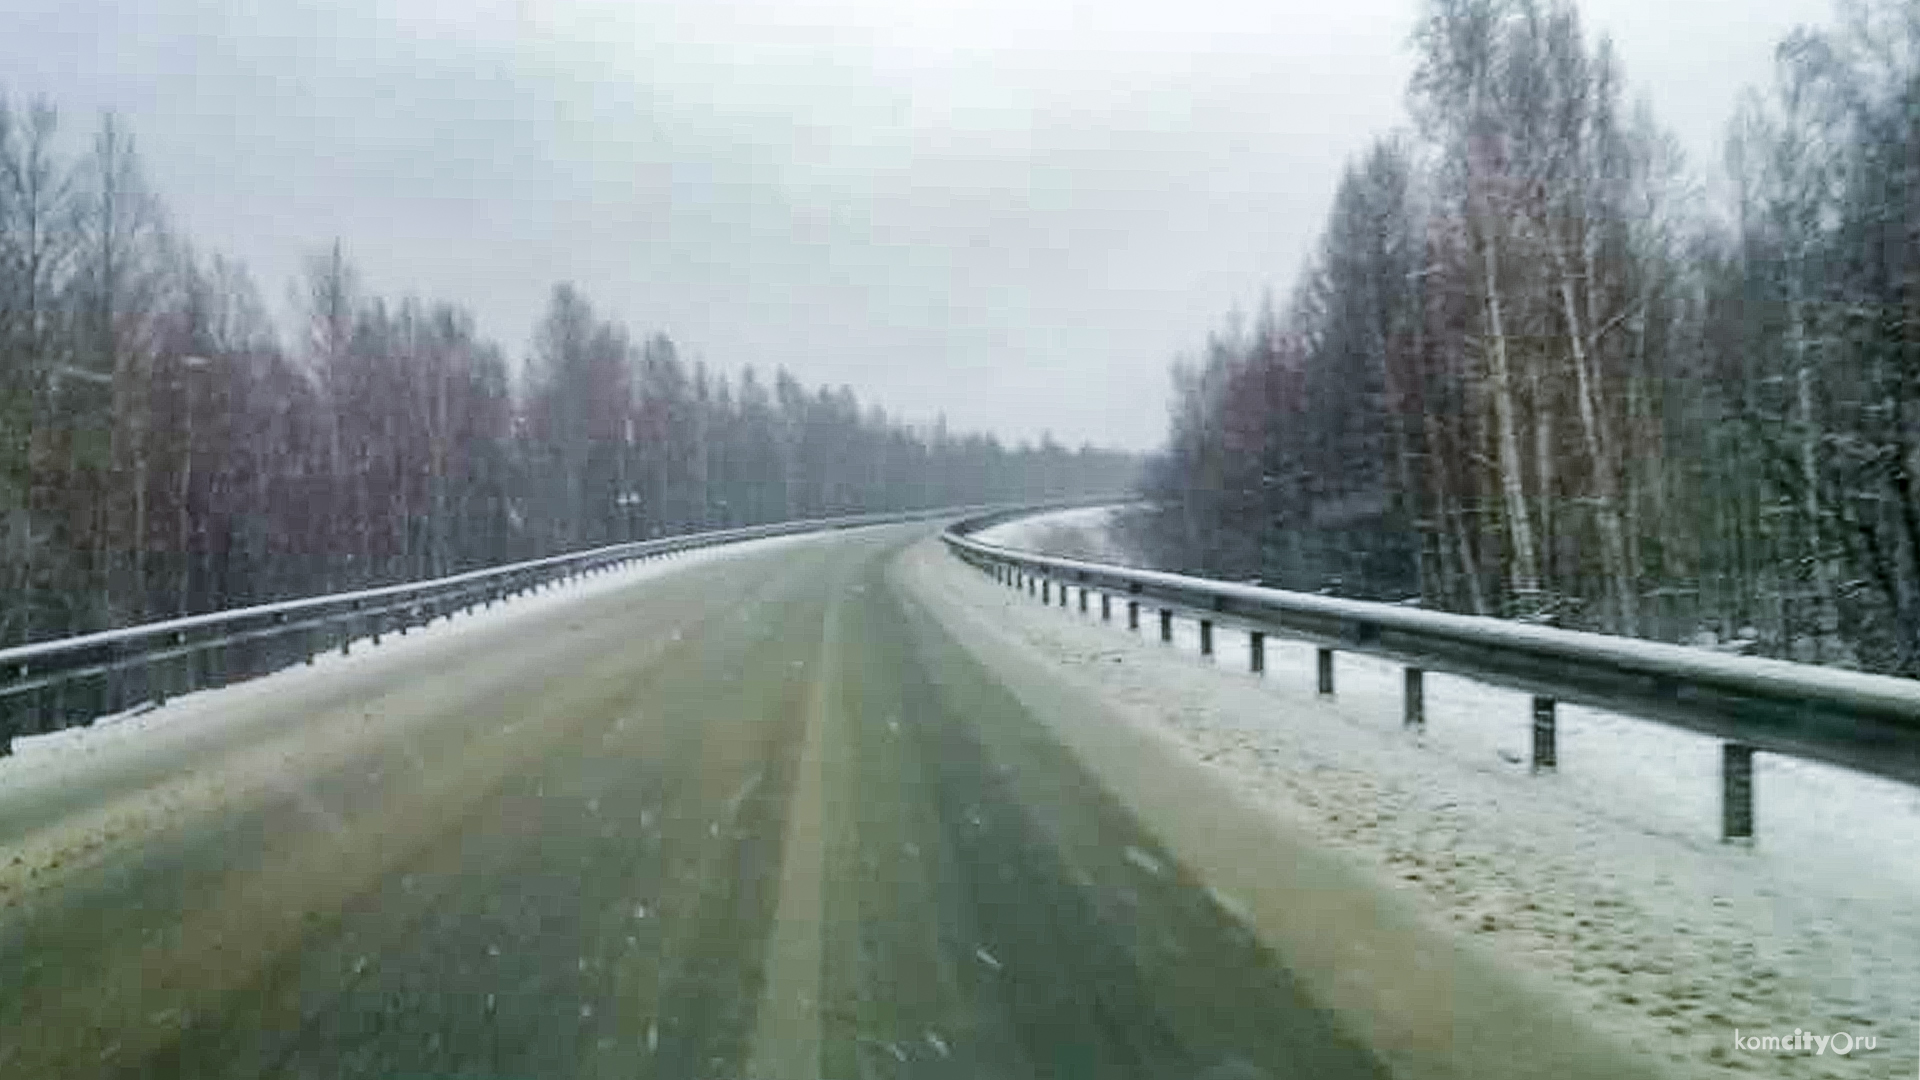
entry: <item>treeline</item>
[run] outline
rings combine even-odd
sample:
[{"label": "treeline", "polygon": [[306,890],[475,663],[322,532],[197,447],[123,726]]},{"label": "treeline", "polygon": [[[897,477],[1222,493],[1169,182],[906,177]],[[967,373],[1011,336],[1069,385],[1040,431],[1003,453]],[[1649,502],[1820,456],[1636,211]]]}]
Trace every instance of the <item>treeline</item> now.
[{"label": "treeline", "polygon": [[445,573],[605,542],[799,517],[1124,491],[1138,464],[1129,455],[1043,444],[1009,449],[990,437],[917,429],[860,404],[848,388],[808,390],[787,373],[727,375],[684,360],[664,335],[637,340],[566,285],[555,289],[524,366],[478,334],[471,314],[452,304],[383,299],[366,291],[338,246],[314,259],[299,288],[302,325],[283,339],[241,266],[197,251],[168,224],[126,133],[109,118],[83,152],[64,154],[53,107],[0,105],[0,644],[34,640],[154,618]]},{"label": "treeline", "polygon": [[1416,36],[1410,132],[1379,140],[1345,171],[1317,254],[1287,301],[1215,336],[1201,361],[1178,366],[1169,451],[1152,465],[1150,486],[1164,504],[1150,531],[1163,559],[1203,571],[1634,635],[1734,643],[1769,654],[1920,675],[1920,99],[1920,3],[1888,0],[1844,6],[1838,28],[1797,32],[1779,46],[1776,84],[1746,100],[1728,134],[1729,205],[1710,206],[1645,108],[1627,109],[1620,66],[1606,41],[1589,45],[1573,5],[1562,0],[1428,0]]}]

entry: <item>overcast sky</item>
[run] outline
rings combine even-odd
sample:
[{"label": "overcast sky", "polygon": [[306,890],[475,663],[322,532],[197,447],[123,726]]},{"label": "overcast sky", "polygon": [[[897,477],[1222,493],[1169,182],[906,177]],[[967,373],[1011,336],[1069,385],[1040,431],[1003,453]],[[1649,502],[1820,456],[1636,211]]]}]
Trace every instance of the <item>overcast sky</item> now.
[{"label": "overcast sky", "polygon": [[[517,357],[553,283],[568,280],[636,332],[666,330],[691,354],[722,368],[786,366],[809,383],[850,383],[865,399],[918,422],[944,411],[954,427],[1146,448],[1163,436],[1168,361],[1199,346],[1228,310],[1287,287],[1317,237],[1343,160],[1402,122],[1416,0],[626,0],[150,0],[8,0],[0,19],[0,90],[53,98],[76,137],[109,107],[127,119],[172,218],[196,242],[241,258],[280,309],[305,255],[339,237],[373,289],[461,301]],[[1634,93],[1646,95],[1706,175],[1739,90],[1769,77],[1772,45],[1793,25],[1830,20],[1829,0],[1588,0],[1587,29],[1613,35]]]}]

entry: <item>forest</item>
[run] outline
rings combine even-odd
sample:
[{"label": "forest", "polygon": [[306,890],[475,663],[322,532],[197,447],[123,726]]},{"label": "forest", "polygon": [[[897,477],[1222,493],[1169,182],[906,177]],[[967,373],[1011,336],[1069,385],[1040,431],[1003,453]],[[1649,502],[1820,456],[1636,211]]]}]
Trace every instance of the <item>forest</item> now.
[{"label": "forest", "polygon": [[516,359],[477,333],[474,315],[455,304],[373,296],[338,243],[314,253],[297,293],[297,327],[279,328],[243,267],[182,237],[144,177],[133,137],[111,116],[71,148],[51,102],[0,103],[0,646],[269,600],[433,576],[598,544],[701,529],[851,513],[1130,491],[1139,463],[1132,455],[1053,443],[1006,447],[993,437],[898,421],[844,387],[809,389],[785,371],[727,373],[685,361],[666,335],[635,336],[570,285],[555,286],[526,356]]},{"label": "forest", "polygon": [[1590,40],[1570,0],[1425,0],[1417,25],[1407,129],[1383,135],[1352,160],[1340,181],[1316,252],[1284,298],[1226,323],[1198,356],[1177,363],[1168,450],[1150,464],[1148,486],[1160,505],[1146,534],[1161,563],[1279,585],[1910,675],[1920,674],[1920,54],[1920,3],[1884,0],[1843,4],[1833,26],[1800,30],[1778,44],[1772,85],[1750,90],[1725,132],[1725,193],[1713,194],[1645,106],[1632,106],[1620,62],[1606,39]]}]

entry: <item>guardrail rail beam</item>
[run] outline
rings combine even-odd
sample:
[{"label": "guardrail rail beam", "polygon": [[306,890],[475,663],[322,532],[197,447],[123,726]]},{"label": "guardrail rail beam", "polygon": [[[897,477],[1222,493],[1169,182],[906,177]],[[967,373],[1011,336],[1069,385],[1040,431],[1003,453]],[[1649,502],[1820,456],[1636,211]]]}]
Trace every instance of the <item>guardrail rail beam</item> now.
[{"label": "guardrail rail beam", "polygon": [[1723,742],[1723,837],[1750,842],[1753,832],[1752,756],[1778,752],[1920,786],[1920,681],[1746,656],[1734,656],[1676,645],[1386,604],[1301,593],[1027,552],[981,542],[968,534],[1010,515],[960,521],[942,535],[949,549],[976,566],[1071,580],[1128,599],[1127,629],[1138,631],[1143,603],[1158,611],[1161,642],[1171,642],[1175,614],[1201,621],[1202,650],[1210,653],[1213,625],[1222,622],[1250,630],[1250,666],[1264,668],[1264,635],[1282,634],[1315,646],[1319,692],[1333,694],[1333,652],[1338,649],[1376,656],[1404,665],[1403,725],[1424,728],[1424,674],[1433,670],[1529,694],[1533,699],[1533,769],[1558,770],[1556,707],[1561,701],[1588,705],[1703,734]]}]

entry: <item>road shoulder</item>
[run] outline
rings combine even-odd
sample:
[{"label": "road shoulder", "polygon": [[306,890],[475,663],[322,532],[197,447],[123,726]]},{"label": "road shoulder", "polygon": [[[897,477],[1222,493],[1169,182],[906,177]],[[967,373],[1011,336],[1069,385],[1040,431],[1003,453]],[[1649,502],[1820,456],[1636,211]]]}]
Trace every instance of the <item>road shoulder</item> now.
[{"label": "road shoulder", "polygon": [[1309,993],[1335,1012],[1402,1077],[1649,1077],[1672,1075],[1645,1055],[1592,1028],[1556,988],[1448,931],[1401,891],[1321,845],[1294,824],[1234,791],[1208,766],[1152,723],[1103,691],[1096,668],[1062,666],[1035,652],[972,597],[983,583],[930,541],[907,550],[893,567],[892,580],[914,611],[936,622],[995,674],[1167,847],[1295,973]]}]

